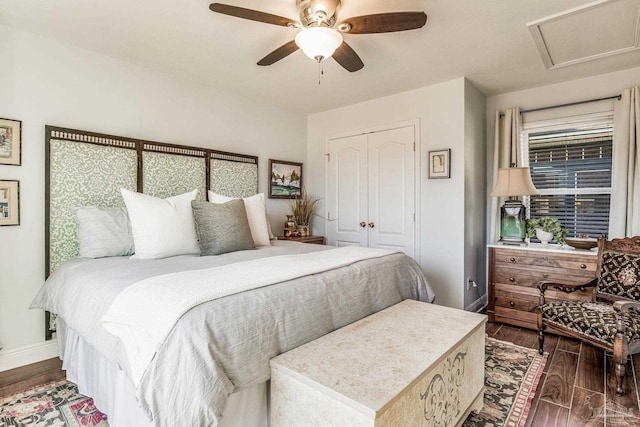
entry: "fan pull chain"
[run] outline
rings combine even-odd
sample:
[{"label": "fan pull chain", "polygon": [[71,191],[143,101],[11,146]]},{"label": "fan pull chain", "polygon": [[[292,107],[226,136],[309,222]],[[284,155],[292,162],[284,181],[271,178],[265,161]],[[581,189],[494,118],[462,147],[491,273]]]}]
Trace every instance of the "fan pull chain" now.
[{"label": "fan pull chain", "polygon": [[324,75],[323,63],[324,58],[321,56],[316,56],[315,58],[318,64],[318,85],[322,84],[321,83],[321,76]]}]

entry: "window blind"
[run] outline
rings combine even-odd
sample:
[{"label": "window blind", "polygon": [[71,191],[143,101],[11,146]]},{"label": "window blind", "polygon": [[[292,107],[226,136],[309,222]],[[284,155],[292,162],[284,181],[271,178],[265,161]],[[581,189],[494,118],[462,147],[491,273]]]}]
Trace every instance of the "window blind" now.
[{"label": "window blind", "polygon": [[569,235],[585,233],[592,237],[597,237],[608,232],[611,185],[612,145],[612,122],[593,127],[588,125],[581,128],[559,129],[548,131],[541,130],[528,134],[529,164],[534,185],[540,191],[540,195],[532,196],[529,201],[529,213],[532,218],[550,216],[558,218],[562,226],[568,229]]}]

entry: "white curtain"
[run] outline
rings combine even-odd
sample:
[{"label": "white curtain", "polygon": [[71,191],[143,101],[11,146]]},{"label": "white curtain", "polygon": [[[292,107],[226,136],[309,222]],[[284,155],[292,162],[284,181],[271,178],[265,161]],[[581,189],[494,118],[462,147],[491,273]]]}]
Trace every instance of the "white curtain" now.
[{"label": "white curtain", "polygon": [[[515,107],[506,110],[501,118],[500,111],[496,111],[494,142],[493,175],[489,190],[490,193],[497,182],[498,169],[509,167],[513,164],[517,166],[525,166],[520,142],[521,122],[521,116],[519,107]],[[491,201],[490,208],[490,214],[489,237],[491,242],[495,242],[499,240],[500,236],[500,222],[499,207],[503,202],[503,198],[494,197],[490,197]]]},{"label": "white curtain", "polygon": [[612,171],[612,188],[610,214],[609,238],[615,238],[635,236],[640,235],[640,97],[640,87],[623,90],[621,100],[615,103],[614,114],[613,156]]}]

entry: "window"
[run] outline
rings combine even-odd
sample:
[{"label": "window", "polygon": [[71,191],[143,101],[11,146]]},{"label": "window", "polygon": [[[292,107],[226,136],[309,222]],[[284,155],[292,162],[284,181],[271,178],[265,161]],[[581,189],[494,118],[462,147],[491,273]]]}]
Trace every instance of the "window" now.
[{"label": "window", "polygon": [[571,236],[583,233],[593,238],[608,233],[611,184],[613,121],[611,114],[597,119],[582,120],[549,126],[526,126],[523,135],[524,152],[528,154],[529,165],[533,182],[540,194],[529,198],[529,214],[532,218],[546,216],[556,217]]}]

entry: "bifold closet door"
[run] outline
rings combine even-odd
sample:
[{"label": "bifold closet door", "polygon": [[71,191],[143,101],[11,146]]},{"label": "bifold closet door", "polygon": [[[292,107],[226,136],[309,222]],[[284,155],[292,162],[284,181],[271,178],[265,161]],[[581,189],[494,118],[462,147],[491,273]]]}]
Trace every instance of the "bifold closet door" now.
[{"label": "bifold closet door", "polygon": [[327,235],[329,243],[339,246],[354,245],[400,250],[411,256],[415,256],[415,197],[414,126],[407,127],[330,140],[327,187],[327,211],[329,216],[327,224]]}]

